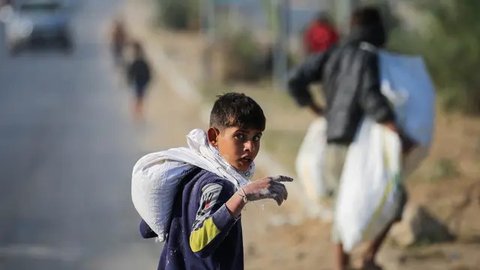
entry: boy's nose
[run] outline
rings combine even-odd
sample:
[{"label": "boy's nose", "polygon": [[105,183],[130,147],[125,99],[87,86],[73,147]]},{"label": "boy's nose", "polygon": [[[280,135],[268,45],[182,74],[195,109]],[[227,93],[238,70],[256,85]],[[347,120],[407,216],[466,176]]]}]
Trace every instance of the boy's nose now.
[{"label": "boy's nose", "polygon": [[253,141],[249,140],[250,141],[245,142],[244,146],[244,150],[247,151],[253,152],[255,148],[255,143],[254,145]]}]

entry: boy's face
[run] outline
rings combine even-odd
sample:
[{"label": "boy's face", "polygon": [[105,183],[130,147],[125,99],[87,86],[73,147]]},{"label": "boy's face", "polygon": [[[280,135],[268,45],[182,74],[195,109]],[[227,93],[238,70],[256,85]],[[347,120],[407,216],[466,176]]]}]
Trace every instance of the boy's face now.
[{"label": "boy's face", "polygon": [[242,129],[238,127],[228,127],[221,131],[215,128],[210,128],[208,131],[209,142],[218,149],[220,154],[228,163],[239,171],[243,172],[247,171],[257,155],[260,148],[260,141],[262,134],[262,130],[254,129]]}]

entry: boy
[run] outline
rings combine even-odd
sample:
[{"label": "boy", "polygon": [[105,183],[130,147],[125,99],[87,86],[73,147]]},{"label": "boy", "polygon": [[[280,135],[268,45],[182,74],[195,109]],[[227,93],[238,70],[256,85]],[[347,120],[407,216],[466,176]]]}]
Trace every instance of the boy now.
[{"label": "boy", "polygon": [[[243,269],[243,251],[242,228],[240,219],[242,210],[248,202],[269,198],[274,199],[279,206],[287,197],[287,190],[281,182],[293,180],[285,176],[268,177],[251,182],[237,189],[232,182],[208,170],[194,167],[183,178],[173,205],[172,217],[168,231],[168,235],[160,259],[158,269]],[[253,162],[260,148],[260,142],[265,126],[266,119],[260,106],[252,99],[244,94],[236,93],[228,93],[218,97],[211,112],[210,119],[210,126],[207,132],[208,143],[216,149],[223,160],[237,172],[248,178],[253,172]],[[140,226],[141,235],[145,238],[156,237],[154,233],[143,220]]]}]

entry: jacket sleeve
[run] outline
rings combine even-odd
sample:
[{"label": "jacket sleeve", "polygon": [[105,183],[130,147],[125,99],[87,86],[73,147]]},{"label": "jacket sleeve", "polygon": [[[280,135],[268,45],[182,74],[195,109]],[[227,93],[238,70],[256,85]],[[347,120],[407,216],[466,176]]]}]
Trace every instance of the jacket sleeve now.
[{"label": "jacket sleeve", "polygon": [[289,93],[295,100],[299,106],[306,106],[312,102],[312,96],[309,90],[309,85],[312,83],[321,82],[323,70],[326,61],[329,55],[329,51],[323,53],[319,53],[311,56],[304,62],[299,66],[290,74],[288,82],[288,89]]},{"label": "jacket sleeve", "polygon": [[224,203],[229,199],[230,195],[226,190],[225,183],[214,182],[206,184],[202,187],[200,196],[201,196],[199,205],[197,207],[195,218],[191,230],[189,238],[189,244],[192,251],[199,257],[207,257],[212,254],[225,238],[238,219],[232,216]]},{"label": "jacket sleeve", "polygon": [[390,121],[394,121],[395,119],[394,113],[387,99],[380,91],[381,84],[380,83],[378,58],[377,54],[368,52],[366,56],[362,72],[360,96],[359,100],[360,106],[367,115],[380,123]]},{"label": "jacket sleeve", "polygon": [[146,222],[142,219],[139,227],[140,233],[143,238],[153,238],[158,236],[149,226]]}]

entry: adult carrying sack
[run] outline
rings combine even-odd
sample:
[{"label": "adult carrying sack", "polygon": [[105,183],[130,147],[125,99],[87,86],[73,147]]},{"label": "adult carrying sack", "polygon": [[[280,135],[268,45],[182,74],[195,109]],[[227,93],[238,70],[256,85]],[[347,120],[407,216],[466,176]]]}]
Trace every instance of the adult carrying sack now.
[{"label": "adult carrying sack", "polygon": [[411,138],[417,143],[413,151],[406,156],[402,165],[402,155],[401,144],[397,134],[367,118],[362,123],[353,142],[349,147],[341,179],[336,208],[335,221],[341,241],[345,250],[349,251],[362,241],[374,239],[395,218],[401,203],[401,183],[404,177],[413,171],[427,155],[432,141],[434,127],[435,105],[435,91],[429,75],[421,57],[401,55],[377,49],[366,43],[362,43],[361,48],[374,51],[378,53],[382,94],[387,98],[394,109],[398,126]]}]

